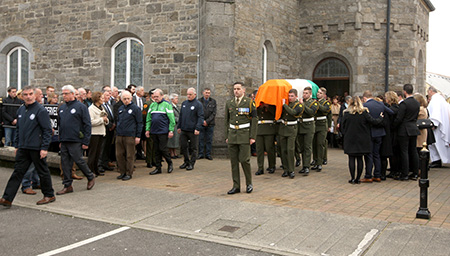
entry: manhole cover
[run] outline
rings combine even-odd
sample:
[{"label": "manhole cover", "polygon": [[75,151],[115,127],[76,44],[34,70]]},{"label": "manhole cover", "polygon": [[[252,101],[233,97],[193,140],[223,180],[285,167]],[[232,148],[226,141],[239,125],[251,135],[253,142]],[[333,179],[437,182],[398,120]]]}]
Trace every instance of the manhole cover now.
[{"label": "manhole cover", "polygon": [[224,231],[229,232],[231,233],[236,231],[240,229],[239,227],[232,226],[228,226],[226,225],[219,229],[219,231]]},{"label": "manhole cover", "polygon": [[209,234],[235,239],[239,239],[249,233],[258,228],[259,224],[222,219],[218,219],[202,229],[202,232]]}]

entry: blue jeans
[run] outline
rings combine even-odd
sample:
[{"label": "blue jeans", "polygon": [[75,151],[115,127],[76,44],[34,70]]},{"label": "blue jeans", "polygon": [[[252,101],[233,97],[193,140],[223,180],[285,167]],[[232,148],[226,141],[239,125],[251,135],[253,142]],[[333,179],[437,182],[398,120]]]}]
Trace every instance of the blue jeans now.
[{"label": "blue jeans", "polygon": [[31,163],[31,164],[24,176],[22,182],[22,191],[33,186],[33,188],[40,186],[40,180],[36,169],[33,163]]},{"label": "blue jeans", "polygon": [[17,130],[14,128],[6,128],[6,127],[4,128],[5,134],[5,146],[15,146],[14,143],[15,131]]},{"label": "blue jeans", "polygon": [[198,156],[204,156],[208,157],[211,156],[212,144],[212,140],[214,132],[214,126],[202,126],[199,136],[199,147]]}]

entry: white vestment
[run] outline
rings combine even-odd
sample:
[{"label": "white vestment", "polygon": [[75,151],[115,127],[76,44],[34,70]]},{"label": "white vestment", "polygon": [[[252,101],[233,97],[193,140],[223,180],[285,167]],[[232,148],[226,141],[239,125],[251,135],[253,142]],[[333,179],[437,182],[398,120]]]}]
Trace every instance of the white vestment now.
[{"label": "white vestment", "polygon": [[450,104],[447,103],[442,95],[435,93],[432,97],[429,103],[428,108],[430,118],[436,127],[434,130],[434,132],[436,143],[429,146],[430,152],[430,157],[432,162],[440,160],[444,163],[450,163]]}]

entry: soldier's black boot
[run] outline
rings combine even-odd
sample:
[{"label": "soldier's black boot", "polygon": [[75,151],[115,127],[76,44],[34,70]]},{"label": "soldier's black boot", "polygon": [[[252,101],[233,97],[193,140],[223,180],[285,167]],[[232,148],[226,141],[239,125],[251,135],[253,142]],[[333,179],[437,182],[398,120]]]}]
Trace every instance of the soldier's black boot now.
[{"label": "soldier's black boot", "polygon": [[287,177],[289,175],[287,171],[284,171],[282,175],[282,177]]},{"label": "soldier's black boot", "polygon": [[275,171],[275,167],[270,167],[266,169],[268,172],[268,173],[273,174]]},{"label": "soldier's black boot", "polygon": [[304,174],[302,175],[307,176],[308,176],[310,171],[309,172],[309,168],[307,167],[305,167],[304,170]]},{"label": "soldier's black boot", "polygon": [[262,169],[258,170],[255,174],[256,175],[260,175],[264,174],[264,171]]}]

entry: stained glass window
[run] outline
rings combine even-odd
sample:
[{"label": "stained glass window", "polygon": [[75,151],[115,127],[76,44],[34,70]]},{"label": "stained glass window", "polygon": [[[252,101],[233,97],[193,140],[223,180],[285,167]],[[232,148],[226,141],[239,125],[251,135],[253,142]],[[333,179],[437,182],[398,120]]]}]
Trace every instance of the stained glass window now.
[{"label": "stained glass window", "polygon": [[29,84],[29,54],[24,47],[17,47],[12,49],[8,55],[7,54],[8,60],[8,64],[7,68],[8,76],[7,87],[11,86],[19,89]]},{"label": "stained glass window", "polygon": [[120,89],[124,89],[131,83],[137,86],[143,86],[143,60],[144,46],[141,42],[136,39],[132,38],[125,38],[120,40],[113,46],[112,51],[112,78],[111,85],[112,85]]},{"label": "stained glass window", "polygon": [[320,78],[324,78],[343,77],[347,77],[349,76],[349,72],[347,66],[341,60],[334,58],[330,58],[322,61],[317,67],[315,71],[314,76],[315,79]]}]

